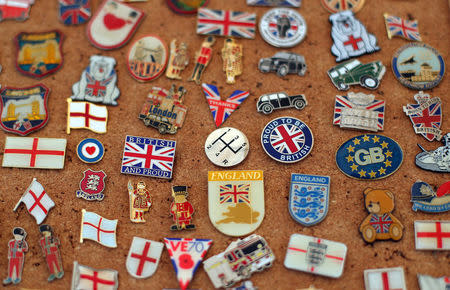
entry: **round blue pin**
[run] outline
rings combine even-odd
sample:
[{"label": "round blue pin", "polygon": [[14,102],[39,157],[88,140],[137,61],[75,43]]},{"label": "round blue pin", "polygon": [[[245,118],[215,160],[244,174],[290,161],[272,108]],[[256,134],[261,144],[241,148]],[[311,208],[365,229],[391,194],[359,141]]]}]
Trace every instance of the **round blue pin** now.
[{"label": "round blue pin", "polygon": [[262,146],[266,153],[272,158],[283,163],[292,163],[300,161],[308,155],[312,150],[314,141],[313,139],[313,135],[310,129],[305,123],[298,119],[291,117],[279,117],[269,122],[264,128],[261,135],[261,140]]},{"label": "round blue pin", "polygon": [[104,155],[104,147],[102,143],[96,139],[92,138],[86,138],[79,143],[77,147],[77,154],[80,160],[86,163],[96,163],[100,161],[103,157]]}]

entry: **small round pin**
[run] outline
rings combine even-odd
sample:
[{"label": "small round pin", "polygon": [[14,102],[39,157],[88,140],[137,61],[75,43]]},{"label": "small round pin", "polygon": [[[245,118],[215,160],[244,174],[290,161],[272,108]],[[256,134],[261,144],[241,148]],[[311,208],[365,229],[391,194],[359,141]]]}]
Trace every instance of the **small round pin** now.
[{"label": "small round pin", "polygon": [[96,163],[100,161],[103,157],[104,155],[104,147],[102,143],[96,139],[92,138],[87,138],[83,140],[77,145],[77,154],[80,160],[86,163]]},{"label": "small round pin", "polygon": [[229,127],[223,127],[225,128],[220,128],[212,132],[207,138],[205,144],[205,152],[209,160],[217,166],[226,167],[230,167],[239,164],[245,159],[248,154],[249,148],[249,141],[243,133],[237,129]]}]

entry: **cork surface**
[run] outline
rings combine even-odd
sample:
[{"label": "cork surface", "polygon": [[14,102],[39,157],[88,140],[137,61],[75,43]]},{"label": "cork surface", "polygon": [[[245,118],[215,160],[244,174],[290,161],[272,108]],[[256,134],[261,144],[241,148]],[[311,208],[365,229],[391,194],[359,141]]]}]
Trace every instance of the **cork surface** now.
[{"label": "cork surface", "polygon": [[[1,86],[24,87],[42,82],[51,89],[48,105],[50,114],[49,122],[44,128],[29,136],[67,138],[67,155],[64,170],[44,170],[0,168],[0,277],[7,277],[7,242],[12,238],[11,231],[14,226],[22,226],[28,233],[29,252],[26,257],[21,287],[29,289],[68,289],[71,282],[73,260],[95,268],[119,270],[119,288],[124,289],[158,289],[179,287],[168,253],[164,250],[156,273],[147,280],[133,279],[125,270],[125,261],[133,236],[160,241],[165,237],[210,238],[214,241],[206,257],[221,253],[233,239],[218,232],[209,221],[207,199],[207,171],[221,169],[210,163],[203,151],[205,139],[215,128],[211,114],[200,86],[186,81],[193,68],[193,56],[204,38],[195,34],[196,17],[177,15],[170,11],[163,0],[132,4],[145,11],[146,17],[129,44],[115,51],[102,51],[90,45],[86,36],[86,25],[68,27],[58,22],[56,1],[37,1],[31,11],[31,18],[24,22],[6,21],[0,23],[0,62],[3,68],[0,78]],[[304,77],[292,75],[280,80],[275,74],[262,74],[256,69],[259,58],[272,56],[278,49],[265,43],[258,33],[255,40],[239,40],[244,46],[244,72],[235,85],[226,85],[220,54],[224,39],[219,37],[214,47],[214,56],[203,77],[204,82],[217,85],[224,99],[236,89],[248,89],[251,94],[224,124],[244,131],[250,142],[250,151],[246,160],[232,169],[239,170],[263,170],[265,179],[265,219],[256,231],[267,240],[277,259],[272,268],[252,276],[253,283],[261,289],[302,289],[312,284],[321,289],[364,289],[363,269],[404,266],[408,289],[418,289],[416,274],[428,274],[437,277],[449,274],[449,252],[415,251],[413,220],[450,220],[448,213],[434,215],[411,211],[410,187],[419,179],[438,186],[449,180],[450,175],[421,170],[414,165],[414,157],[419,151],[417,142],[429,150],[439,147],[439,142],[429,142],[414,133],[409,119],[402,111],[402,106],[413,101],[415,91],[405,88],[393,76],[390,63],[393,53],[408,41],[398,38],[387,40],[383,12],[418,19],[423,41],[439,50],[445,61],[449,60],[449,1],[416,1],[396,0],[368,1],[357,16],[372,34],[376,35],[381,51],[359,58],[363,62],[381,60],[388,70],[379,88],[372,92],[357,86],[350,90],[374,94],[387,102],[384,135],[391,137],[402,146],[405,158],[400,170],[386,179],[367,182],[350,179],[337,169],[334,156],[337,149],[346,140],[362,133],[355,130],[344,130],[332,125],[334,97],[338,93],[325,72],[337,63],[329,51],[331,46],[329,14],[318,1],[305,0],[299,10],[308,24],[308,35],[300,45],[288,50],[305,56],[308,70]],[[192,61],[175,84],[185,86],[187,92],[185,103],[189,108],[184,126],[176,135],[162,136],[154,129],[145,127],[137,116],[148,92],[153,85],[169,89],[172,81],[162,77],[149,83],[139,83],[129,76],[126,65],[127,54],[134,40],[148,34],[157,34],[168,44],[172,38],[187,42]],[[117,62],[118,85],[121,91],[118,107],[109,107],[108,133],[101,135],[85,130],[74,130],[66,136],[66,98],[71,95],[71,86],[78,81],[92,54],[114,56]],[[349,247],[343,276],[337,280],[289,270],[283,266],[288,240],[292,233],[301,233],[344,243]],[[119,174],[124,140],[126,134],[177,140],[176,158],[173,181]],[[39,81],[22,75],[15,68],[15,49],[13,38],[20,32],[42,32],[55,29],[62,31],[65,36],[63,44],[64,64],[58,72]],[[34,176],[40,181],[56,204],[45,221],[53,227],[62,244],[61,248],[65,274],[64,279],[47,283],[48,271],[38,243],[40,235],[34,219],[23,204],[15,214],[12,209]],[[311,129],[315,138],[313,152],[301,162],[288,165],[278,163],[265,154],[260,144],[261,129],[272,119],[284,115],[302,119]],[[294,221],[287,210],[291,172],[331,176],[331,192],[328,216],[320,224],[307,228]],[[383,241],[370,245],[364,243],[357,228],[367,214],[363,205],[363,189],[369,187],[390,189],[395,194],[396,207],[393,213],[405,226],[403,239],[399,242]],[[79,244],[81,212],[83,208],[97,213],[106,218],[119,220],[117,233],[118,247],[112,250],[89,240]],[[194,219],[197,229],[190,232],[170,232],[172,221],[169,213],[171,185],[188,185],[191,202],[196,210]],[[309,104],[302,112],[292,109],[276,111],[267,117],[255,111],[256,100],[261,94],[277,91],[306,94]],[[154,204],[146,216],[147,224],[132,224],[129,219],[127,183],[130,178],[134,183],[144,179],[153,196]],[[90,202],[75,197],[83,171],[89,168],[104,171],[108,174],[104,201]],[[87,136],[97,138],[105,145],[106,153],[101,163],[90,165],[81,162],[76,155],[76,145]],[[211,0],[209,8],[256,12],[259,19],[269,8],[247,6],[244,0]],[[449,76],[448,72],[439,86],[428,92],[443,99],[443,132],[450,132],[449,107]],[[201,266],[191,284],[192,288],[212,289],[212,285]],[[0,152],[3,152],[5,136],[14,136],[0,131]],[[92,1],[95,10],[100,1]]]}]

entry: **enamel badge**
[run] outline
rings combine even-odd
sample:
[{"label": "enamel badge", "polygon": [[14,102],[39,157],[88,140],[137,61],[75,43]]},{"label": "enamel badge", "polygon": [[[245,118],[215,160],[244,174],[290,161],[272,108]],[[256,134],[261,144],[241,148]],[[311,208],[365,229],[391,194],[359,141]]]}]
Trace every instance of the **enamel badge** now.
[{"label": "enamel badge", "polygon": [[91,15],[91,5],[90,0],[58,0],[59,4],[59,8],[58,12],[60,21],[66,25],[76,25],[85,23],[90,19]]},{"label": "enamel badge", "polygon": [[72,86],[73,95],[71,97],[72,100],[81,101],[87,101],[95,103],[101,103],[107,105],[117,105],[116,99],[120,96],[120,92],[117,86],[116,87],[117,77],[115,66],[116,62],[114,58],[100,55],[92,55],[90,58],[90,65],[82,72],[80,81],[76,83]]},{"label": "enamel badge", "polygon": [[347,10],[353,11],[355,13],[357,12],[364,6],[365,0],[321,0],[319,1],[323,4],[322,5],[328,12],[333,13],[334,13]]},{"label": "enamel badge", "polygon": [[306,72],[307,68],[304,56],[296,53],[284,51],[276,52],[272,57],[266,58],[262,58],[259,60],[258,67],[259,70],[264,73],[275,72],[278,77],[282,78],[289,74],[296,74],[299,76],[304,76]]},{"label": "enamel badge", "polygon": [[73,266],[71,286],[71,290],[99,289],[106,290],[117,290],[119,282],[118,281],[118,271],[114,270],[106,269],[95,269],[91,267],[79,264],[77,261],[74,261]]},{"label": "enamel badge", "polygon": [[443,137],[441,141],[444,145],[439,147],[432,151],[428,151],[418,144],[418,145],[422,150],[416,157],[415,162],[417,166],[425,170],[437,172],[450,172],[450,133],[446,133]]},{"label": "enamel badge", "polygon": [[92,45],[100,49],[108,50],[112,49],[116,49],[126,44],[131,38],[144,17],[144,13],[140,10],[116,0],[105,0],[98,9],[96,13],[92,18],[88,24],[87,31],[87,35],[88,39]]},{"label": "enamel badge", "polygon": [[17,49],[16,67],[18,71],[25,75],[36,78],[42,78],[59,70],[63,63],[62,45],[63,39],[63,34],[56,30],[43,33],[19,33],[15,38]]},{"label": "enamel badge", "polygon": [[80,190],[75,191],[78,198],[82,198],[86,200],[91,201],[97,200],[99,201],[103,200],[104,196],[103,192],[105,188],[105,180],[106,176],[107,176],[103,170],[99,171],[94,171],[90,169],[83,172],[83,178],[80,182]]},{"label": "enamel badge", "polygon": [[63,266],[61,256],[60,249],[59,251],[60,242],[58,238],[54,236],[53,229],[48,225],[44,224],[39,226],[39,230],[41,234],[41,239],[40,237],[39,243],[41,247],[50,275],[47,279],[49,283],[57,278],[59,279],[63,278],[64,274]]},{"label": "enamel badge", "polygon": [[202,43],[201,47],[200,48],[197,52],[195,56],[195,66],[193,71],[188,81],[194,81],[197,85],[201,84],[201,78],[213,55],[212,53],[213,51],[212,46],[214,45],[215,41],[215,40],[214,36],[208,36]]},{"label": "enamel badge", "polygon": [[385,73],[386,69],[381,61],[376,61],[364,64],[363,64],[356,59],[353,59],[337,65],[332,68],[328,71],[328,75],[332,81],[333,84],[340,90],[348,90],[351,85],[359,84],[359,85],[368,89],[374,90],[378,88],[379,84]]},{"label": "enamel badge", "polygon": [[249,140],[247,138],[244,133],[234,128],[228,127],[223,127],[216,130],[209,134],[205,142],[205,152],[209,160],[217,166],[226,167],[234,166],[242,162],[246,158],[250,148]]},{"label": "enamel badge", "polygon": [[227,38],[224,42],[224,46],[222,49],[223,71],[226,73],[226,84],[235,84],[235,77],[242,74],[242,67],[243,49],[242,44],[238,44],[235,40],[231,38]]},{"label": "enamel badge", "polygon": [[34,86],[26,88],[17,88],[5,87],[0,90],[0,108],[1,120],[0,125],[3,130],[23,136],[25,136],[45,126],[48,120],[48,113],[47,102],[50,89],[43,84],[39,84]]},{"label": "enamel badge", "polygon": [[103,217],[93,212],[86,211],[85,209],[82,209],[81,229],[80,234],[80,243],[83,243],[84,239],[92,240],[106,247],[113,248],[117,248],[116,237],[116,231],[118,220],[110,220]]},{"label": "enamel badge", "polygon": [[14,238],[8,242],[8,274],[6,278],[1,282],[4,286],[8,285],[12,283],[17,284],[21,282],[25,258],[25,253],[28,252],[28,245],[26,241],[27,232],[23,228],[19,227],[14,227],[12,233]]},{"label": "enamel badge", "polygon": [[108,111],[106,106],[96,105],[89,102],[72,102],[72,99],[68,98],[66,100],[68,104],[67,117],[67,124],[66,133],[70,134],[71,129],[87,129],[96,133],[102,134],[107,132],[107,127]]},{"label": "enamel badge", "polygon": [[30,11],[31,7],[34,3],[34,0],[3,0],[0,5],[0,22],[9,19],[13,19],[19,21],[24,21],[29,18]]},{"label": "enamel badge", "polygon": [[384,13],[386,28],[389,40],[393,37],[400,37],[408,40],[417,41],[422,41],[419,31],[418,26],[418,20],[410,20],[406,19],[396,16]]},{"label": "enamel badge", "polygon": [[170,79],[177,79],[181,80],[181,72],[185,69],[189,62],[189,58],[187,46],[186,42],[177,43],[176,39],[173,39],[170,44],[170,55],[168,63],[168,66],[166,70],[166,77]]},{"label": "enamel badge", "polygon": [[170,9],[175,12],[181,14],[196,14],[198,9],[198,8],[206,6],[209,2],[209,0],[166,0],[166,2]]},{"label": "enamel badge", "polygon": [[445,276],[437,278],[427,275],[417,274],[418,278],[418,282],[419,284],[420,290],[447,290],[450,286],[450,276]]},{"label": "enamel badge", "polygon": [[288,95],[284,92],[277,92],[275,93],[264,94],[259,97],[257,104],[257,111],[261,113],[267,114],[271,114],[274,110],[290,108],[294,108],[298,110],[304,109],[308,103],[306,98],[304,94],[292,95]]},{"label": "enamel badge", "polygon": [[254,231],[259,227],[263,220],[265,212],[263,171],[259,170],[249,170],[245,171],[208,171],[208,207],[210,219],[215,228],[224,234],[231,236],[241,236],[246,235]]},{"label": "enamel badge", "polygon": [[135,223],[145,223],[144,214],[146,212],[148,212],[152,204],[152,197],[149,190],[147,188],[145,182],[141,181],[140,180],[137,184],[135,189],[132,182],[129,179],[128,184],[128,189],[130,209],[130,220]]},{"label": "enamel badge", "polygon": [[171,226],[171,230],[195,229],[195,225],[192,222],[192,217],[194,213],[194,209],[191,203],[187,200],[188,194],[187,190],[187,186],[172,186],[172,196],[174,200],[170,206],[170,212],[172,216],[174,224]]},{"label": "enamel badge", "polygon": [[320,223],[326,216],[328,212],[329,195],[330,187],[330,177],[328,176],[309,175],[292,173],[291,176],[291,183],[289,201],[289,211],[293,219],[304,226],[311,226]]},{"label": "enamel badge", "polygon": [[76,153],[80,160],[86,163],[96,163],[102,160],[102,159],[104,155],[105,151],[104,147],[102,143],[96,139],[92,138],[87,138],[83,140],[77,145]]},{"label": "enamel badge", "polygon": [[226,36],[231,36],[252,39],[255,37],[256,23],[256,14],[254,13],[230,11],[228,10],[215,10],[203,8],[198,9],[197,28],[197,34],[203,35]]},{"label": "enamel badge", "polygon": [[446,212],[450,210],[450,181],[448,181],[443,184],[435,191],[428,183],[418,180],[413,185],[411,189],[411,202],[413,202],[412,210],[416,211],[419,210],[423,212],[434,213]]},{"label": "enamel badge", "polygon": [[406,290],[406,284],[405,280],[404,271],[402,267],[398,267],[394,268],[390,268],[374,269],[364,270],[364,275],[365,289],[368,290],[390,289],[401,290]]},{"label": "enamel badge", "polygon": [[450,221],[448,220],[433,221],[429,220],[420,220],[414,221],[415,237],[415,242],[416,250],[450,250]]},{"label": "enamel badge", "polygon": [[126,268],[129,274],[135,278],[139,279],[143,279],[152,276],[156,272],[162,252],[165,244],[158,242],[138,237],[133,237],[132,243],[130,247],[126,261]]},{"label": "enamel badge", "polygon": [[301,0],[246,0],[247,5],[256,6],[276,6],[295,7],[300,7],[301,3]]}]

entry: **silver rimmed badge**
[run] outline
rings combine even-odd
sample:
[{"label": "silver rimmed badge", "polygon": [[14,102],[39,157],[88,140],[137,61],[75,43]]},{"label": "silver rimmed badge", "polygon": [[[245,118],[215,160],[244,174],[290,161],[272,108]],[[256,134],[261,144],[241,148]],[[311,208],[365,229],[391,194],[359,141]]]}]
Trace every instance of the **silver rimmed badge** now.
[{"label": "silver rimmed badge", "polygon": [[248,139],[242,132],[234,128],[228,127],[220,128],[212,132],[207,138],[205,144],[205,152],[209,160],[217,166],[226,167],[230,167],[241,163],[246,157],[250,148]]}]

